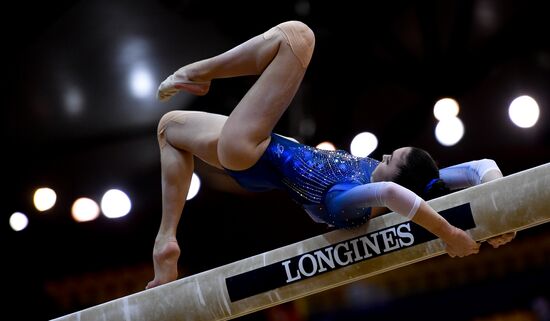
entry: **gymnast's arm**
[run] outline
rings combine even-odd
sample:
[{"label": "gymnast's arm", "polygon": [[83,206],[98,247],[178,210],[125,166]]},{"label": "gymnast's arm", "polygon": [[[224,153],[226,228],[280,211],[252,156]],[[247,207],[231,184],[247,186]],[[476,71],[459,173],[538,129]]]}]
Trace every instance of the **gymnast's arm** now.
[{"label": "gymnast's arm", "polygon": [[[480,160],[475,160],[447,167],[440,170],[440,178],[444,181],[446,186],[452,191],[473,186],[494,180],[504,176],[495,161],[491,159],[482,159]],[[488,239],[487,242],[495,248],[505,244],[513,240],[516,236],[516,232],[511,232]]]},{"label": "gymnast's arm", "polygon": [[473,186],[503,177],[502,173],[494,160],[490,159],[483,159],[479,160],[475,160],[447,167],[439,170],[440,177],[448,188],[452,191]]},{"label": "gymnast's arm", "polygon": [[[447,245],[447,252],[451,257],[458,256],[460,257],[472,254],[477,253],[479,249],[479,245],[465,232],[453,226],[418,196],[408,189],[393,182],[376,182],[355,186],[350,189],[341,191],[334,195],[328,195],[327,200],[327,205],[333,213],[340,213],[353,215],[354,211],[353,209],[365,207],[386,207],[393,211],[410,219],[442,239]],[[337,190],[339,186],[335,186]]]}]

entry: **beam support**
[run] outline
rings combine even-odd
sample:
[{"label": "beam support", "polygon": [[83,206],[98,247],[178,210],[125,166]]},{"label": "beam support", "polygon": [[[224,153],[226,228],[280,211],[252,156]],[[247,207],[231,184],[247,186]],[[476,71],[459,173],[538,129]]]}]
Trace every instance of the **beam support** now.
[{"label": "beam support", "polygon": [[[57,318],[56,321],[129,320],[228,320],[326,290],[437,256],[445,253],[443,241],[394,212],[374,218],[364,225],[352,230],[337,230],[177,280],[167,284],[120,298]],[[512,231],[518,231],[542,224],[550,221],[550,162],[506,177],[447,195],[430,201],[430,205],[455,225],[468,231],[474,239],[480,241]]]}]

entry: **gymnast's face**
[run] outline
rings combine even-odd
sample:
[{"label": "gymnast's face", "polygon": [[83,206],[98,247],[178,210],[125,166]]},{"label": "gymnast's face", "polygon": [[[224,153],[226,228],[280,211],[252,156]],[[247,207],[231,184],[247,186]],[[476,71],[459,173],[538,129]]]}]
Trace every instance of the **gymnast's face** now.
[{"label": "gymnast's face", "polygon": [[388,181],[392,181],[396,176],[399,172],[400,168],[405,164],[407,157],[411,150],[411,147],[403,147],[393,151],[392,155],[383,155],[382,160],[378,166],[374,170],[371,177],[372,182]]}]

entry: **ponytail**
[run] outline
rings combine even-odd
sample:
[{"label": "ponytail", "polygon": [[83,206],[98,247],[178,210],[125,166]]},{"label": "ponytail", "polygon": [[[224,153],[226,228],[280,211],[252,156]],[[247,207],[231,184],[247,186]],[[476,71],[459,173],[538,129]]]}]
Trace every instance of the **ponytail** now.
[{"label": "ponytail", "polygon": [[439,197],[447,194],[451,191],[450,190],[442,179],[438,178],[434,178],[428,183],[424,189],[422,197],[426,200],[427,200]]}]

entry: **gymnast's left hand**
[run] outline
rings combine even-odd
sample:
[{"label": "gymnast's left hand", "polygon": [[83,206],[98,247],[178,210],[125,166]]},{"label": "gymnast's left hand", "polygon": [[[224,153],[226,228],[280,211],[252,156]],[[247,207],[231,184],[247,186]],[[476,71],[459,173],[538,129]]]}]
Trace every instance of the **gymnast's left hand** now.
[{"label": "gymnast's left hand", "polygon": [[473,254],[477,254],[481,245],[471,238],[469,234],[462,230],[452,226],[452,230],[447,237],[442,240],[447,244],[446,249],[449,256],[454,257],[462,257],[467,256]]}]

